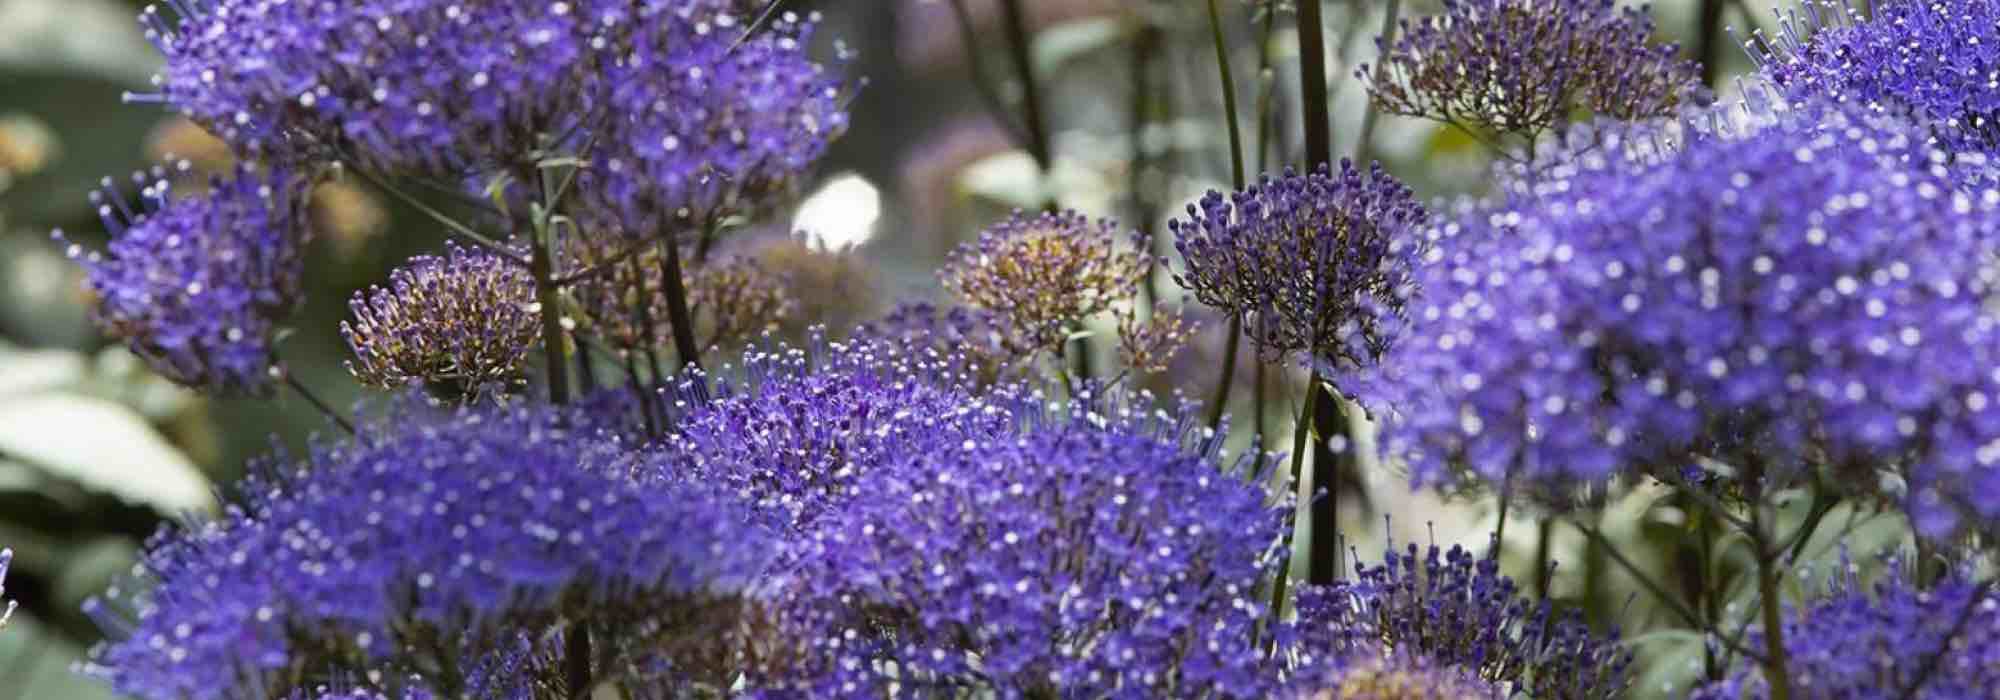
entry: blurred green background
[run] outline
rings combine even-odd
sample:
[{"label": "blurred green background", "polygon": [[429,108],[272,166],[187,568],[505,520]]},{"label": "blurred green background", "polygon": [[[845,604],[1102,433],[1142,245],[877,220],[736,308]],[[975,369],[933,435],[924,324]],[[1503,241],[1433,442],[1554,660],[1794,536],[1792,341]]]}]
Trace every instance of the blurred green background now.
[{"label": "blurred green background", "polygon": [[[58,227],[86,246],[101,246],[105,235],[86,196],[104,176],[120,180],[171,155],[213,167],[228,157],[217,143],[153,105],[121,104],[121,92],[144,91],[159,60],[133,20],[143,3],[127,0],[0,0],[0,542],[18,552],[6,589],[24,608],[0,639],[0,698],[104,698],[105,693],[69,670],[99,632],[78,612],[80,603],[128,574],[140,543],[164,521],[212,510],[247,462],[282,446],[297,451],[324,423],[294,396],[267,401],[203,399],[162,382],[92,329],[79,273],[48,235]],[[853,244],[869,269],[875,302],[933,295],[933,268],[947,250],[1008,210],[1054,197],[1064,205],[1155,229],[1206,189],[1226,187],[1228,155],[1203,0],[1026,0],[1056,148],[1048,180],[989,114],[981,83],[1003,104],[1018,97],[992,0],[967,0],[978,41],[971,51],[944,0],[785,0],[786,10],[824,12],[822,56],[852,51],[847,73],[866,80],[854,105],[853,126],[775,228],[800,228],[833,245]],[[281,351],[294,372],[340,407],[365,398],[340,364],[348,353],[336,329],[349,299],[412,254],[437,251],[443,239],[436,225],[355,183],[323,191],[314,206],[323,231],[309,260],[309,302]],[[1247,119],[1267,100],[1275,117],[1266,125],[1273,169],[1298,150],[1293,41],[1286,19],[1268,39],[1241,0],[1228,0],[1227,20]],[[1486,158],[1472,140],[1423,122],[1387,119],[1370,150],[1429,197],[1477,193]],[[1394,468],[1370,471],[1373,511],[1395,513],[1396,538],[1482,543],[1495,515],[1488,499],[1410,495]],[[1364,104],[1352,68],[1372,56],[1380,2],[1333,2],[1336,148],[1349,153]],[[1648,494],[1635,494],[1606,517],[1641,565],[1666,568],[1674,524]],[[1643,630],[1652,606],[1621,607],[1630,587],[1572,581],[1569,568],[1553,584],[1603,617],[1620,616]],[[1183,365],[1190,370],[1155,384],[1205,395],[1220,328],[1211,328]],[[1668,0],[1652,8],[1666,37],[1689,46],[1696,21],[1693,0]],[[1509,530],[1508,552],[1534,546],[1533,512]],[[1359,541],[1380,542],[1380,520],[1363,514],[1350,523]],[[1554,538],[1558,558],[1584,557],[1581,536],[1569,531]],[[1769,0],[1730,10],[1731,24],[1769,18]],[[1267,428],[1283,432],[1294,407],[1272,404]],[[1730,73],[1746,68],[1741,50],[1725,46]],[[873,306],[822,313],[851,319],[876,311]],[[1422,1],[1405,4],[1405,17],[1432,9]],[[1699,647],[1667,636],[1682,657]],[[1240,400],[1234,415],[1254,413]]]}]

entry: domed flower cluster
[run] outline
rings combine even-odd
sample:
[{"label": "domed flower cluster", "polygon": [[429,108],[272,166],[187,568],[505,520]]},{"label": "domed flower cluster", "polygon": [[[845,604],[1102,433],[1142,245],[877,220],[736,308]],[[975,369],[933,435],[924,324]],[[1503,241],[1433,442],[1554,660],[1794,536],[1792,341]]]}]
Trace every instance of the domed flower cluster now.
[{"label": "domed flower cluster", "polygon": [[[805,52],[818,19],[785,12],[769,19],[754,35],[746,36],[745,18],[700,6],[731,3],[715,0],[693,3],[650,0],[635,11],[637,28],[629,39],[629,48],[603,78],[611,84],[602,104],[603,136],[596,140],[592,166],[579,183],[603,218],[598,225],[640,238],[691,233],[729,216],[759,214],[774,195],[788,192],[847,124],[842,83]],[[759,9],[764,3],[734,3]]]},{"label": "domed flower cluster", "polygon": [[93,651],[92,670],[124,694],[166,700],[280,696],[317,678],[387,669],[421,674],[442,697],[458,697],[469,688],[562,676],[533,658],[498,682],[475,677],[497,654],[518,653],[522,637],[561,627],[594,631],[594,658],[603,675],[624,677],[638,670],[706,678],[663,650],[685,651],[700,659],[733,638],[739,594],[762,570],[770,544],[745,507],[697,485],[658,482],[642,485],[605,467],[620,448],[616,438],[592,430],[580,417],[543,409],[495,408],[438,416],[408,405],[389,414],[359,441],[317,448],[306,461],[248,481],[242,500],[219,519],[164,532],[151,543],[142,561],[144,589],[130,596],[117,588],[89,606],[116,638]]},{"label": "domed flower cluster", "polygon": [[1060,354],[1071,337],[1089,319],[1121,309],[1129,310],[1153,260],[1146,252],[1148,243],[1136,233],[1122,235],[1114,221],[1095,221],[1075,212],[1029,214],[1017,211],[1008,219],[983,230],[976,241],[957,248],[939,274],[946,289],[967,307],[996,320],[1010,349],[1021,354],[1045,351]]},{"label": "domed flower cluster", "polygon": [[1385,440],[1426,481],[1466,468],[1490,480],[1601,480],[1625,469],[1678,470],[1702,455],[1733,464],[1747,480],[1780,479],[1811,463],[1863,477],[1852,482],[1874,484],[1873,469],[1901,466],[1928,533],[1951,529],[1951,506],[1975,505],[1984,518],[2000,515],[1996,501],[1970,496],[1994,485],[2000,419],[1989,406],[1999,386],[2000,336],[1983,305],[1989,285],[1984,265],[2000,231],[2000,190],[1958,190],[1917,131],[1866,115],[1830,109],[1734,135],[1695,133],[1685,147],[1653,157],[1589,158],[1510,208],[1476,209],[1441,229],[1438,252],[1420,274],[1427,297],[1411,311],[1414,331],[1369,387],[1400,415]]},{"label": "domed flower cluster", "polygon": [[822,527],[801,544],[800,564],[783,578],[786,624],[808,646],[807,666],[761,682],[777,693],[813,697],[930,697],[963,690],[992,692],[1001,697],[1262,697],[1273,677],[1253,639],[1253,627],[1270,618],[1257,584],[1277,569],[1275,547],[1284,518],[1255,481],[1267,465],[1255,459],[1221,470],[1211,455],[1180,444],[1190,422],[1077,410],[1076,415],[1041,418],[1019,435],[901,454],[894,465],[862,475],[854,492],[866,495],[824,518]]},{"label": "domed flower cluster", "polygon": [[1697,63],[1677,57],[1677,46],[1651,44],[1655,24],[1643,9],[1620,8],[1614,0],[1455,0],[1444,3],[1444,14],[1404,21],[1394,43],[1381,45],[1382,67],[1360,66],[1355,73],[1379,109],[1395,114],[1430,119],[1485,133],[1536,136],[1571,119],[1579,110],[1615,120],[1667,116],[1701,89]]},{"label": "domed flower cluster", "polygon": [[1596,636],[1578,616],[1559,616],[1545,598],[1538,605],[1522,598],[1512,579],[1500,574],[1498,561],[1490,555],[1478,558],[1458,546],[1444,553],[1434,544],[1420,556],[1414,542],[1400,554],[1390,547],[1380,565],[1358,566],[1354,579],[1300,590],[1292,633],[1305,670],[1329,664],[1341,665],[1374,655],[1367,668],[1380,663],[1384,654],[1407,658],[1394,664],[1425,664],[1442,679],[1455,667],[1486,681],[1521,690],[1535,697],[1615,697],[1628,685],[1631,654],[1621,649],[1615,629],[1609,636]]},{"label": "domed flower cluster", "polygon": [[713,391],[692,391],[705,377],[683,378],[679,394],[711,394],[691,402],[658,454],[649,458],[647,469],[667,477],[710,483],[741,495],[749,502],[775,512],[790,531],[812,533],[821,519],[866,493],[859,490],[876,472],[911,456],[954,449],[966,441],[991,442],[1013,432],[1020,403],[1003,390],[973,397],[949,376],[949,360],[904,352],[901,346],[878,341],[858,340],[812,352],[783,349],[749,354],[744,361],[747,380],[734,385],[718,383]]},{"label": "domed flower cluster", "polygon": [[133,98],[165,102],[247,154],[294,163],[340,157],[383,171],[449,176],[515,163],[540,144],[543,135],[571,128],[595,107],[604,69],[637,20],[626,3],[601,0],[510,0],[472,4],[449,0],[386,3],[337,0],[210,0],[172,5],[183,10],[176,18],[150,8],[141,16],[149,36],[167,60],[155,80],[159,93]]},{"label": "domed flower cluster", "polygon": [[[1833,700],[1943,700],[1989,697],[2000,682],[2000,598],[1990,587],[1956,579],[1923,591],[1898,575],[1874,585],[1872,592],[1851,578],[1820,599],[1785,616],[1784,639],[1795,694]],[[1761,672],[1753,667],[1695,692],[1695,700],[1764,700],[1768,693]],[[1763,642],[1751,640],[1757,649]]]},{"label": "domed flower cluster", "polygon": [[282,169],[261,172],[245,166],[226,179],[215,177],[204,194],[174,198],[163,170],[140,192],[144,201],[135,209],[109,184],[92,198],[113,238],[106,253],[90,252],[72,243],[68,254],[83,265],[96,298],[95,319],[107,332],[126,341],[131,350],[169,380],[227,395],[262,395],[271,384],[277,326],[299,306],[304,247],[310,234],[303,180],[293,173]]},{"label": "domed flower cluster", "polygon": [[517,379],[528,352],[536,343],[541,319],[533,282],[523,264],[486,252],[453,246],[442,257],[419,256],[391,274],[390,286],[357,293],[350,303],[354,319],[339,326],[355,357],[347,367],[363,383],[383,388],[396,388],[419,382],[447,385],[466,395]]},{"label": "domed flower cluster", "polygon": [[2000,158],[2000,5],[1987,0],[1895,0],[1871,4],[1871,16],[1859,18],[1851,7],[1822,0],[1804,0],[1795,11],[1781,14],[1782,34],[1773,38],[1756,31],[1745,47],[1760,66],[1763,75],[1794,100],[1817,98],[1892,108],[1935,125],[1937,134],[1948,150]]},{"label": "domed flower cluster", "polygon": [[1187,269],[1174,277],[1201,302],[1243,319],[1245,333],[1268,360],[1302,353],[1335,376],[1372,363],[1395,341],[1403,308],[1415,290],[1413,273],[1423,245],[1416,233],[1428,216],[1409,189],[1375,165],[1365,174],[1344,160],[1337,175],[1325,166],[1307,175],[1289,172],[1228,196],[1212,191],[1187,209],[1188,219],[1168,222]]}]

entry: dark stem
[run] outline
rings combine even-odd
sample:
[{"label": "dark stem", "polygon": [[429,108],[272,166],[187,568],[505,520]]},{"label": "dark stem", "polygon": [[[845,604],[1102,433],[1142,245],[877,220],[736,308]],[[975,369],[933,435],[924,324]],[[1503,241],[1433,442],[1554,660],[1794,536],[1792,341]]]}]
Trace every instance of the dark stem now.
[{"label": "dark stem", "polygon": [[587,626],[580,623],[573,624],[565,638],[565,674],[570,700],[586,700],[590,698],[593,685],[592,672],[592,649],[591,636]]},{"label": "dark stem", "polygon": [[[1158,245],[1154,235],[1157,210],[1151,191],[1146,182],[1146,175],[1151,167],[1151,155],[1145,144],[1145,131],[1150,121],[1153,94],[1152,67],[1161,42],[1161,31],[1148,21],[1141,27],[1132,47],[1130,78],[1133,82],[1132,102],[1130,106],[1127,136],[1130,150],[1128,189],[1137,223],[1148,248],[1147,254],[1156,253]],[[1146,267],[1146,278],[1140,290],[1147,309],[1152,309],[1158,304],[1160,264],[1153,264]]]},{"label": "dark stem", "polygon": [[1587,536],[1591,546],[1621,567],[1650,594],[1692,627],[1714,636],[1731,650],[1753,659],[1760,659],[1760,655],[1742,646],[1739,638],[1726,637],[1718,633],[1696,613],[1688,608],[1678,597],[1674,596],[1616,549],[1602,532],[1580,521],[1572,520],[1572,524]]},{"label": "dark stem", "polygon": [[1001,4],[1004,16],[1005,31],[1010,44],[1010,55],[1022,87],[1024,115],[1030,154],[1045,176],[1052,166],[1052,150],[1043,117],[1039,87],[1033,68],[1030,38],[1020,0],[1003,0]]},{"label": "dark stem", "polygon": [[682,369],[699,368],[699,348],[694,335],[692,317],[688,304],[677,237],[671,237],[661,243],[663,250],[661,261],[662,284],[667,296],[670,328]]},{"label": "dark stem", "polygon": [[553,262],[552,258],[554,243],[548,230],[539,230],[531,252],[530,273],[535,283],[541,319],[543,348],[547,369],[547,382],[550,402],[558,405],[568,403],[570,396],[564,331],[561,325],[561,308],[559,287],[554,283]]},{"label": "dark stem", "polygon": [[[1295,491],[1298,500],[1310,501],[1312,494],[1304,490],[1306,482],[1303,478],[1303,459],[1310,433],[1315,402],[1308,399],[1301,402],[1300,415],[1294,427],[1294,437],[1290,461],[1291,486]],[[1294,507],[1287,512],[1282,532],[1281,561],[1273,589],[1272,612],[1274,616],[1283,614],[1293,553],[1298,507],[1303,504],[1294,503]],[[1316,384],[1319,376],[1315,370],[1308,381]]]},{"label": "dark stem", "polygon": [[1549,598],[1553,570],[1549,568],[1553,530],[1551,521],[1546,518],[1537,523],[1537,541],[1534,559],[1536,568],[1535,579],[1535,594],[1537,598]]},{"label": "dark stem", "polygon": [[1297,19],[1301,59],[1301,86],[1307,165],[1308,172],[1322,164],[1331,164],[1331,123],[1325,54],[1326,48],[1321,4],[1323,0],[1299,0],[1297,4]]},{"label": "dark stem", "polygon": [[1769,700],[1790,700],[1792,695],[1782,623],[1782,602],[1779,589],[1781,572],[1779,566],[1782,552],[1771,545],[1769,534],[1763,528],[1761,498],[1758,506],[1752,509],[1752,524],[1757,528],[1750,534],[1756,551],[1758,586],[1761,604],[1764,650],[1763,659],[1764,673],[1769,689]]},{"label": "dark stem", "polygon": [[1324,387],[1316,372],[1308,390],[1313,393],[1313,479],[1316,491],[1321,491],[1311,503],[1313,535],[1309,574],[1311,583],[1330,586],[1339,575],[1341,551],[1338,539],[1338,511],[1341,480],[1350,470],[1350,459],[1354,453],[1351,438],[1348,448],[1337,454],[1332,450],[1330,438],[1338,434],[1346,434],[1352,422],[1328,389]]},{"label": "dark stem", "polygon": [[1251,360],[1253,364],[1253,385],[1252,389],[1253,417],[1253,435],[1257,444],[1262,445],[1264,436],[1266,432],[1266,377],[1267,365],[1259,358],[1253,356]]},{"label": "dark stem", "polygon": [[1221,372],[1214,398],[1211,402],[1206,424],[1212,429],[1219,428],[1228,403],[1235,374],[1241,334],[1241,315],[1231,314],[1226,330],[1227,338],[1225,342]]},{"label": "dark stem", "polygon": [[282,375],[285,382],[290,388],[351,436],[358,434],[356,428],[351,422],[313,392],[301,382],[288,370],[281,368],[277,371]]},{"label": "dark stem", "polygon": [[1700,0],[1697,31],[1695,36],[1697,57],[1700,63],[1702,84],[1715,87],[1720,76],[1720,62],[1726,38],[1722,29],[1723,15],[1730,0]]},{"label": "dark stem", "polygon": [[968,69],[973,86],[992,117],[1011,139],[1018,141],[1025,140],[1022,130],[1012,119],[1001,96],[991,81],[978,46],[976,29],[964,0],[949,0],[968,60]]}]

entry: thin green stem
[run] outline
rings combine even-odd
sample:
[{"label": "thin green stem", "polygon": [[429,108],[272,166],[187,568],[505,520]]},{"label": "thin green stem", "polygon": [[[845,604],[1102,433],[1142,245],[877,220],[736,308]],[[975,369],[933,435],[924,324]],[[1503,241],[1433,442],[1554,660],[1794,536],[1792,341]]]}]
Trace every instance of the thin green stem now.
[{"label": "thin green stem", "polygon": [[1020,0],[1002,0],[1005,30],[1010,46],[1010,55],[1022,89],[1023,106],[1029,151],[1044,177],[1052,168],[1052,149],[1042,110],[1040,88],[1034,72],[1030,37]]},{"label": "thin green stem", "polygon": [[1297,4],[1297,20],[1301,58],[1300,75],[1307,162],[1308,170],[1331,163],[1331,122],[1327,75],[1325,34],[1322,6],[1322,0],[1299,0]]},{"label": "thin green stem", "polygon": [[[1246,186],[1245,160],[1236,91],[1227,43],[1217,0],[1208,0],[1207,5],[1211,31],[1222,90],[1226,125],[1229,137],[1233,188],[1241,192]],[[1213,429],[1219,427],[1227,406],[1234,382],[1241,335],[1242,318],[1240,314],[1232,314],[1228,324],[1224,348],[1223,362],[1215,396],[1211,403],[1208,417],[1208,426]]]},{"label": "thin green stem", "polygon": [[1702,617],[1689,608],[1678,598],[1668,592],[1634,563],[1617,550],[1602,532],[1572,518],[1571,523],[1587,536],[1598,549],[1623,569],[1650,594],[1692,627],[1705,633],[1712,634],[1728,648],[1749,658],[1760,659],[1760,655],[1742,646],[1740,638],[1732,638],[1717,634],[1708,625]]},{"label": "thin green stem", "polygon": [[318,396],[300,381],[289,371],[279,367],[276,372],[281,375],[287,386],[351,436],[358,434],[356,427],[351,421]]},{"label": "thin green stem", "polygon": [[[1354,152],[1356,163],[1368,163],[1372,158],[1372,141],[1379,119],[1379,113],[1373,100],[1369,100],[1363,114],[1362,121],[1357,133]],[[1382,46],[1387,46],[1393,42],[1400,11],[1400,0],[1388,0],[1379,37]],[[1386,70],[1383,62],[1379,58],[1376,62],[1374,83],[1380,84],[1384,81]]]},{"label": "thin green stem", "polygon": [[700,350],[693,332],[692,316],[688,303],[681,262],[680,247],[676,237],[670,237],[661,243],[663,253],[660,264],[662,276],[662,285],[667,297],[670,329],[683,370],[700,367]]},{"label": "thin green stem", "polygon": [[554,282],[553,261],[555,244],[547,226],[537,225],[530,263],[530,274],[535,283],[542,326],[542,338],[547,368],[547,383],[550,403],[563,404],[569,401],[569,385],[565,335],[561,323],[560,290]]},{"label": "thin green stem", "polygon": [[[1307,490],[1307,483],[1303,476],[1303,460],[1313,422],[1314,402],[1308,398],[1301,402],[1300,415],[1294,427],[1294,437],[1290,461],[1291,486],[1295,491],[1297,501],[1287,513],[1282,533],[1282,560],[1277,572],[1277,578],[1273,588],[1272,611],[1274,615],[1282,613],[1287,594],[1286,590],[1292,564],[1298,508],[1310,502],[1313,494]],[[1319,376],[1315,370],[1308,381],[1316,384]],[[1319,534],[1315,529],[1314,536]]]},{"label": "thin green stem", "polygon": [[1769,534],[1764,529],[1763,509],[1760,505],[1752,510],[1752,524],[1755,529],[1749,533],[1756,549],[1757,571],[1764,645],[1763,666],[1771,700],[1790,700],[1792,693],[1784,637],[1781,600],[1779,588],[1781,572],[1779,568],[1782,552],[1771,545]]},{"label": "thin green stem", "polygon": [[349,172],[357,173],[380,189],[443,225],[453,234],[487,250],[491,253],[516,264],[531,265],[530,261],[524,261],[504,244],[482,234],[463,223],[441,212],[383,179],[362,168],[345,168]]}]

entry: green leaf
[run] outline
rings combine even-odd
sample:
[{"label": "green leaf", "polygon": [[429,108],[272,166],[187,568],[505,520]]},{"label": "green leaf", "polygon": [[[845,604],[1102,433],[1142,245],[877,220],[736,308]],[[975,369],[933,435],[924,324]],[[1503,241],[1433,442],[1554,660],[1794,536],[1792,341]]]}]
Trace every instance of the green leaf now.
[{"label": "green leaf", "polygon": [[171,514],[212,509],[215,503],[211,484],[194,464],[164,440],[137,412],[111,401],[72,394],[46,393],[11,396],[0,407],[0,452],[90,489],[110,494],[126,502]]}]

